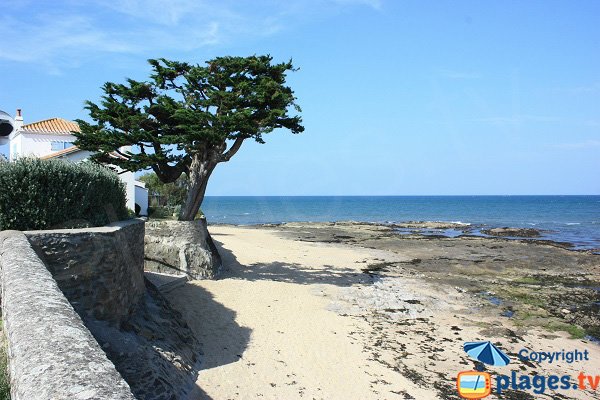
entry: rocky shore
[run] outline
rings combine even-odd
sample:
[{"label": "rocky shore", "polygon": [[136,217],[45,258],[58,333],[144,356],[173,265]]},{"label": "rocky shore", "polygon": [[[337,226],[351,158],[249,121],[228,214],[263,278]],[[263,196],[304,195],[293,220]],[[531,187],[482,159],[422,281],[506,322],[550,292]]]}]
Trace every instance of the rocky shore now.
[{"label": "rocky shore", "polygon": [[340,223],[284,224],[277,227],[280,232],[295,240],[337,243],[388,251],[396,254],[411,255],[410,262],[390,263],[368,266],[364,270],[382,277],[399,268],[412,270],[428,279],[450,285],[485,300],[498,310],[500,314],[522,322],[524,326],[534,325],[550,327],[555,330],[562,327],[578,337],[600,338],[600,257],[588,251],[568,251],[562,243],[519,240],[505,240],[504,237],[535,238],[541,236],[536,229],[504,228],[489,229],[483,232],[499,237],[447,237],[433,236],[416,231],[409,235],[396,234],[396,228],[443,229],[468,229],[464,224],[432,222],[413,222],[388,226],[353,222]]},{"label": "rocky shore", "polygon": [[[218,281],[195,281],[169,292],[168,299],[180,311],[203,347],[204,356],[197,384],[212,399],[247,398],[384,399],[459,399],[455,380],[458,372],[475,368],[476,364],[461,348],[466,341],[491,340],[513,359],[507,367],[487,367],[494,374],[546,375],[571,375],[574,381],[581,371],[595,373],[600,355],[599,335],[600,257],[591,252],[567,250],[560,244],[530,238],[484,237],[470,234],[471,228],[462,224],[412,222],[393,226],[347,222],[343,223],[293,223],[255,227],[221,226],[208,227],[223,257],[223,275]],[[548,363],[519,360],[518,353],[524,349],[533,351],[588,350],[590,361],[575,363]],[[589,399],[597,393],[590,390],[546,390],[543,394],[511,387],[503,393],[502,399]],[[461,233],[452,238],[435,233],[446,228]],[[235,382],[234,387],[221,382]]]}]

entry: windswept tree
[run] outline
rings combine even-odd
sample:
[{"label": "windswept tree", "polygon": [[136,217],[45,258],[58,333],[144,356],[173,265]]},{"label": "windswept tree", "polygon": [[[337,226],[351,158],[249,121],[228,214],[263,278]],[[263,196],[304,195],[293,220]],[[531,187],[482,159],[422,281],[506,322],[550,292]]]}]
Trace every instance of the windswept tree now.
[{"label": "windswept tree", "polygon": [[238,152],[244,141],[248,139],[264,144],[264,135],[278,128],[285,128],[296,134],[304,130],[293,90],[286,85],[286,73],[295,70],[291,61],[273,65],[271,56],[253,56],[249,57],[219,57],[209,61],[203,66],[163,59],[149,60],[153,71],[148,82],[128,79],[122,84],[107,82],[102,88],[104,92],[100,105],[87,100],[85,107],[94,123],[78,120],[81,130],[77,135],[76,146],[96,153],[91,157],[98,162],[115,165],[130,172],[151,168],[163,183],[175,182],[182,174],[186,174],[189,182],[185,203],[181,208],[180,220],[193,220],[202,203],[209,178],[217,164],[228,161]]}]

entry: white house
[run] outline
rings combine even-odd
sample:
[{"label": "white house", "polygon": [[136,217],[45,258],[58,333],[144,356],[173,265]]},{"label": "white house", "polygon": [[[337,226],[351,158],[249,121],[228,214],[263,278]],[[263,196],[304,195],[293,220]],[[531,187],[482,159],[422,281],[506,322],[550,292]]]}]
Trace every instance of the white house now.
[{"label": "white house", "polygon": [[[76,139],[72,132],[80,132],[79,127],[77,123],[60,118],[53,118],[28,124],[24,124],[22,113],[18,108],[14,123],[14,130],[9,137],[9,160],[14,160],[19,157],[37,157],[43,159],[50,159],[59,158],[74,162],[79,162],[88,159],[92,153],[78,148],[72,144]],[[128,208],[135,211],[137,204],[140,215],[147,215],[148,201],[148,192],[143,182],[135,180],[134,173],[115,167],[126,188]]]}]

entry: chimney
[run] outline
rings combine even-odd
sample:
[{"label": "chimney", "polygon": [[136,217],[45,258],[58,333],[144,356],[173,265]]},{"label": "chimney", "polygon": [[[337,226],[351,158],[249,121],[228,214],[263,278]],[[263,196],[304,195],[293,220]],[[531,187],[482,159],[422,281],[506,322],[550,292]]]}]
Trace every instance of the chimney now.
[{"label": "chimney", "polygon": [[20,108],[16,110],[16,115],[14,119],[15,124],[15,131],[20,130],[23,126],[24,124],[22,115],[22,111]]}]

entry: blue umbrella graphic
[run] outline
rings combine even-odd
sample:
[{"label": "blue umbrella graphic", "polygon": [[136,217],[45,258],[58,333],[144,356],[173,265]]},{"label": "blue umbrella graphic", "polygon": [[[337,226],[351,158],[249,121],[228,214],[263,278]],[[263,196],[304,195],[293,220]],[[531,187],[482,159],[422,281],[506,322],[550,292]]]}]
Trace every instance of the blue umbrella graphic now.
[{"label": "blue umbrella graphic", "polygon": [[466,342],[464,345],[464,351],[473,358],[483,363],[494,366],[504,366],[510,363],[510,359],[498,348],[489,341],[485,341],[481,342]]}]

